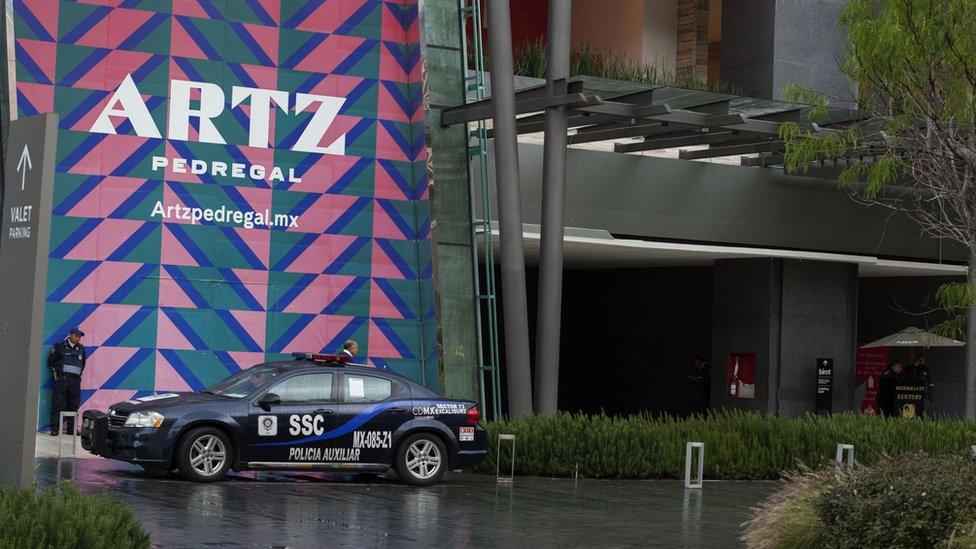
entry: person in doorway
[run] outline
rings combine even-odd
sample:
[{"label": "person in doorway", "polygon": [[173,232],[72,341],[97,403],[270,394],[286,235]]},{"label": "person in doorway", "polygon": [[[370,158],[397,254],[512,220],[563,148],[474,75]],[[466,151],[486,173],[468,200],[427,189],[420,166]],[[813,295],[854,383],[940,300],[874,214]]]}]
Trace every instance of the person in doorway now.
[{"label": "person in doorway", "polygon": [[898,417],[899,415],[895,402],[895,389],[898,382],[905,380],[904,370],[904,366],[900,361],[895,361],[889,367],[879,378],[879,386],[877,398],[878,408],[882,415],[889,417]]},{"label": "person in doorway", "polygon": [[928,401],[932,401],[932,394],[933,385],[930,371],[926,363],[926,356],[922,353],[916,353],[913,360],[913,379],[917,382],[925,385],[925,396]]},{"label": "person in doorway", "polygon": [[691,393],[694,413],[705,413],[709,407],[710,403],[710,386],[711,372],[710,367],[701,355],[696,355],[693,360],[692,373],[688,376],[692,386]]},{"label": "person in doorway", "polygon": [[[87,353],[81,342],[84,332],[76,327],[70,330],[66,338],[54,344],[50,351],[47,362],[52,376],[53,385],[50,415],[51,423],[50,435],[54,436],[58,435],[62,426],[60,420],[60,412],[77,412],[80,404],[80,393],[81,377],[87,358]],[[68,424],[67,433],[74,434],[74,420]]]},{"label": "person in doorway", "polygon": [[353,340],[348,340],[344,342],[341,354],[347,356],[351,360],[355,357],[358,352],[358,343]]},{"label": "person in doorway", "polygon": [[931,375],[928,367],[926,364],[926,356],[922,353],[915,353],[911,370],[913,377],[916,381],[924,382],[927,386],[931,379]]}]

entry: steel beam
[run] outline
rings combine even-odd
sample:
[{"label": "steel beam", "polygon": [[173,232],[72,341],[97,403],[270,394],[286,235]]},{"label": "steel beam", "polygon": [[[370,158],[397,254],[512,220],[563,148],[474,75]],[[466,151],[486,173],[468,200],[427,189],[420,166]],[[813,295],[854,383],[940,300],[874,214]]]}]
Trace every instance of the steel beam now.
[{"label": "steel beam", "polygon": [[[541,111],[552,105],[562,105],[585,106],[599,103],[593,98],[588,98],[582,95],[582,82],[567,82],[563,79],[554,85],[552,94],[546,94],[544,86],[536,86],[524,89],[516,93],[516,114],[523,114]],[[493,99],[489,98],[481,101],[443,109],[441,117],[441,125],[445,127],[452,125],[490,119],[494,114]]]},{"label": "steel beam", "polygon": [[706,127],[708,126],[711,115],[689,111],[673,110],[669,110],[665,113],[647,116],[647,120],[670,123],[675,123],[690,126]]},{"label": "steel beam", "polygon": [[740,121],[730,121],[712,125],[727,129],[731,129],[743,133],[748,133],[767,136],[774,136],[778,137],[779,133],[780,122],[751,119],[743,117],[742,116]]},{"label": "steel beam", "polygon": [[698,145],[727,144],[731,142],[742,142],[743,138],[730,131],[721,131],[705,133],[699,132],[688,135],[683,135],[646,139],[640,142],[630,143],[617,143],[614,147],[614,152],[625,153]]},{"label": "steel beam", "polygon": [[[516,100],[516,114],[523,114],[542,111],[551,106],[575,106],[584,107],[599,104],[598,99],[578,93]],[[442,114],[441,123],[444,127],[457,124],[466,123],[489,119],[494,117],[494,105],[489,102],[469,109],[467,107],[447,110]]]},{"label": "steel beam", "polygon": [[601,101],[600,103],[586,106],[574,107],[574,111],[581,113],[585,116],[588,114],[604,115],[627,120],[634,119],[637,107],[631,104],[608,101]]},{"label": "steel beam", "polygon": [[747,154],[752,154],[766,152],[780,152],[785,151],[785,144],[781,141],[768,141],[764,142],[715,147],[699,150],[679,150],[679,159],[690,160]]},{"label": "steel beam", "polygon": [[[604,132],[613,130],[624,129],[632,127],[636,124],[647,124],[647,121],[637,120],[626,123],[616,122],[611,122],[589,125],[577,128],[579,133]],[[634,109],[634,116],[647,116],[655,114],[661,114],[670,112],[666,106],[662,105],[656,105],[653,112],[649,111],[650,107],[638,107]]]},{"label": "steel beam", "polygon": [[[608,114],[583,113],[574,111],[569,114],[568,127],[574,127],[613,122],[619,122],[621,117]],[[651,90],[643,90],[613,97],[612,103],[631,105],[635,107],[649,106],[653,100],[653,89]],[[540,132],[545,130],[544,122],[545,114],[539,114],[519,118],[519,134]]]},{"label": "steel beam", "polygon": [[783,122],[794,122],[799,123],[801,119],[801,115],[804,109],[804,108],[797,107],[795,108],[786,109],[752,117],[749,119]]},{"label": "steel beam", "polygon": [[[565,228],[565,193],[568,113],[566,106],[550,106],[545,112],[545,129],[540,247],[540,268],[539,266],[534,411],[541,415],[555,415],[558,406],[559,364],[563,262],[563,240]],[[551,88],[560,80],[568,78],[570,67],[572,0],[549,0],[547,79]],[[575,107],[579,111],[584,112],[595,107],[633,111],[634,105],[604,102],[590,107]]]},{"label": "steel beam", "polygon": [[[619,139],[633,137],[678,134],[700,126],[697,124],[683,124],[673,121],[680,119],[680,115],[670,115],[675,111],[667,105],[663,103],[637,107],[634,112],[636,123],[626,124],[618,122],[613,122],[582,127],[578,129],[576,134],[570,137],[570,143],[574,144]],[[688,107],[687,110],[710,114],[727,114],[728,108],[728,100],[721,100],[704,103]],[[664,120],[656,122],[653,118],[659,116],[664,116]],[[699,122],[706,119],[702,118],[694,121]]]},{"label": "steel beam", "polygon": [[[860,161],[874,161],[875,157],[885,154],[887,151],[879,149],[860,149],[856,150],[848,151],[843,154],[820,160],[821,163],[826,162],[859,160]],[[773,152],[767,156],[761,156],[757,158],[742,158],[740,164],[743,166],[766,166],[783,164],[785,157],[783,151]]]},{"label": "steel beam", "polygon": [[786,160],[782,153],[771,153],[758,156],[759,157],[742,157],[740,160],[740,166],[757,167],[764,167],[781,164]]},{"label": "steel beam", "polygon": [[639,137],[651,134],[658,128],[667,127],[657,123],[650,124],[641,124],[633,126],[600,125],[611,129],[599,131],[584,131],[585,128],[578,130],[576,134],[569,136],[568,141],[571,144],[575,144],[605,141],[635,137]]},{"label": "steel beam", "polygon": [[[625,122],[629,123],[637,121],[682,124],[692,126],[707,126],[711,115],[689,111],[673,110],[664,105],[651,105],[639,106],[631,105],[617,101],[603,101],[602,104],[572,109],[580,115],[570,117],[568,121],[568,127],[576,127]],[[519,120],[519,134],[528,133],[536,133],[544,130],[544,122],[536,115]]]},{"label": "steel beam", "polygon": [[[670,113],[674,111],[671,107],[663,103],[648,105],[635,105],[634,116],[638,119],[638,123],[646,123],[641,118],[648,117]],[[728,101],[724,100],[705,103],[684,109],[691,111],[712,114],[727,114],[728,106]],[[633,126],[633,123],[610,122],[603,124],[598,124],[584,127],[579,129],[578,132],[604,131],[629,128]]]},{"label": "steel beam", "polygon": [[516,124],[516,112],[509,0],[493,0],[488,13],[488,29],[491,58],[491,85],[494,108],[494,153],[500,238],[500,263],[505,345],[505,362],[509,417],[517,418],[532,414],[532,396],[524,254]]},{"label": "steel beam", "polygon": [[720,115],[713,115],[708,120],[708,127],[718,127],[740,125],[745,123],[747,119],[741,114],[724,114]]}]

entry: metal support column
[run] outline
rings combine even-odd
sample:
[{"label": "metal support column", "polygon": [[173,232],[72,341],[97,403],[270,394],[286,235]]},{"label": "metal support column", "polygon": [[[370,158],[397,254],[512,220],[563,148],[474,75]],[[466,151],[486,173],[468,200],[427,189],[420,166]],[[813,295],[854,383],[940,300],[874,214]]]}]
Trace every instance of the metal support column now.
[{"label": "metal support column", "polygon": [[[535,410],[538,414],[553,415],[557,412],[561,321],[561,306],[565,204],[565,187],[567,132],[567,108],[563,106],[547,108],[545,116],[545,129],[542,200],[541,237],[536,345],[535,396]],[[566,94],[566,89],[555,90],[556,83],[561,82],[564,86],[570,70],[570,44],[572,0],[550,0],[549,5],[547,68],[547,94],[551,96]]]},{"label": "metal support column", "polygon": [[[492,233],[492,210],[488,164],[488,134],[485,120],[478,119],[469,129],[469,157],[477,159],[471,174],[471,211],[474,216],[480,206],[481,216],[472,219],[472,244],[481,239],[481,252],[476,245],[472,246],[472,259],[476,267],[474,271],[474,284],[478,306],[478,329],[481,400],[486,419],[496,420],[502,418],[499,364],[499,355],[495,268]],[[473,28],[480,31],[472,33],[472,42],[469,46],[466,32],[461,33],[463,56],[465,60],[471,59],[474,65],[465,80],[465,91],[466,103],[484,101],[486,96],[484,52],[482,39],[481,0],[461,0],[461,28],[465,29],[469,19]]]},{"label": "metal support column", "polygon": [[488,11],[489,50],[492,97],[495,108],[493,123],[496,183],[499,210],[500,252],[508,406],[509,417],[518,418],[532,413],[532,396],[526,290],[517,140],[513,59],[509,0],[493,0]]}]

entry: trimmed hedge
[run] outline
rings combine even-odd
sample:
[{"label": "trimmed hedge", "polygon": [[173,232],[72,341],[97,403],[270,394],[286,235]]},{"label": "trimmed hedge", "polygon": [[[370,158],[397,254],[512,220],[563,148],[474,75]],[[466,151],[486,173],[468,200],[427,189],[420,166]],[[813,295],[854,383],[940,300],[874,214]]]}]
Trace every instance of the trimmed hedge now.
[{"label": "trimmed hedge", "polygon": [[0,548],[113,548],[149,548],[151,538],[144,532],[140,523],[132,514],[128,507],[104,495],[92,496],[82,494],[70,484],[65,483],[39,492],[36,487],[22,488],[6,485],[0,486]]},{"label": "trimmed hedge", "polygon": [[[801,465],[817,468],[833,460],[838,442],[854,444],[858,463],[870,464],[878,462],[883,455],[919,451],[937,455],[959,453],[976,443],[976,425],[960,420],[935,419],[901,420],[847,413],[790,419],[739,411],[724,411],[688,418],[638,416],[624,417],[560,413],[553,417],[533,416],[517,420],[504,420],[487,423],[489,456],[480,466],[482,472],[495,472],[497,435],[501,433],[515,434],[517,443],[516,474],[555,477],[572,477],[575,473],[588,478],[682,478],[684,473],[685,445],[688,441],[705,442],[705,479],[750,480],[777,479]],[[509,462],[503,449],[502,469],[508,471]]]}]

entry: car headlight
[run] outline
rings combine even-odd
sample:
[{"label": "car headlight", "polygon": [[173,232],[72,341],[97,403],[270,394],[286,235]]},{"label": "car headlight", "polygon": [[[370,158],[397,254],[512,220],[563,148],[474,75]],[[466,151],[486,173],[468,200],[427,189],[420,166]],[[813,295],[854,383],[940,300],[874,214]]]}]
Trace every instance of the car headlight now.
[{"label": "car headlight", "polygon": [[165,419],[163,415],[157,412],[149,411],[144,412],[134,412],[128,416],[125,422],[125,427],[133,427],[156,428],[160,427]]}]

